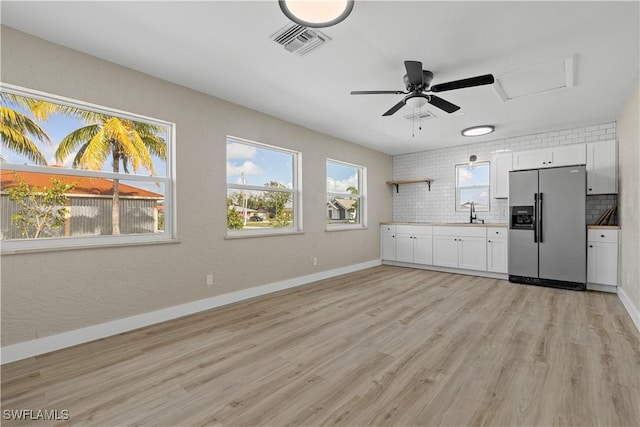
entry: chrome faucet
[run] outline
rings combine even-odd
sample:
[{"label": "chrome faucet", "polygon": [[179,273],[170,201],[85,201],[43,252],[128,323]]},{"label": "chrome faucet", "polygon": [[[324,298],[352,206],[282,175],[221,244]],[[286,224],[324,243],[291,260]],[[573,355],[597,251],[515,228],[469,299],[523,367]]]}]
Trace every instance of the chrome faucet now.
[{"label": "chrome faucet", "polygon": [[470,222],[472,225],[474,221],[477,217],[475,210],[474,202],[472,201],[471,200],[470,209]]}]

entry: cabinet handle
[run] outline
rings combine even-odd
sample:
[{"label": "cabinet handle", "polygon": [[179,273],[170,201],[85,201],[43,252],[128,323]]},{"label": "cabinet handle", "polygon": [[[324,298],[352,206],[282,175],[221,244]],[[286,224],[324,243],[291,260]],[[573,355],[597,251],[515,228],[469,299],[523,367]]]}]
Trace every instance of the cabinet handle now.
[{"label": "cabinet handle", "polygon": [[592,188],[589,188],[588,191],[593,191]]},{"label": "cabinet handle", "polygon": [[604,238],[605,236],[606,235],[601,235],[601,238]]},{"label": "cabinet handle", "polygon": [[497,232],[496,230],[495,234],[499,234],[498,230]]},{"label": "cabinet handle", "polygon": [[546,162],[543,162],[543,164],[546,164]]},{"label": "cabinet handle", "polygon": [[553,162],[549,161],[548,164],[551,164]]},{"label": "cabinet handle", "polygon": [[593,248],[593,245],[589,245],[590,248]]},{"label": "cabinet handle", "polygon": [[491,243],[491,240],[488,240],[488,243]]}]

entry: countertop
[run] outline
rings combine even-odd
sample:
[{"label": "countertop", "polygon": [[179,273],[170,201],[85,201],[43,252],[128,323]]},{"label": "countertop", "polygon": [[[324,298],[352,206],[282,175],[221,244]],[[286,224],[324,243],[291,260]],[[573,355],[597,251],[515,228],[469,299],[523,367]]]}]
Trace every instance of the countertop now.
[{"label": "countertop", "polygon": [[587,225],[587,229],[594,229],[613,230],[620,230],[621,228],[620,226],[614,225],[606,225],[608,226],[600,225]]},{"label": "countertop", "polygon": [[475,227],[490,227],[507,228],[509,224],[505,223],[486,223],[488,224],[476,223],[472,224],[468,223],[454,223],[432,222],[395,222],[381,222],[380,225],[415,225],[438,226],[452,226]]}]

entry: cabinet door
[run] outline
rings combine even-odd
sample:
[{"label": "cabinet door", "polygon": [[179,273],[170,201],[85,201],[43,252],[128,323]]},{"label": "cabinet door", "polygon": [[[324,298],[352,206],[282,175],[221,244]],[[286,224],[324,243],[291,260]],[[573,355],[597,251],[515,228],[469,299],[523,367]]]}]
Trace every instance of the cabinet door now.
[{"label": "cabinet door", "polygon": [[395,261],[396,255],[396,247],[395,230],[395,226],[387,226],[383,225],[381,228],[381,258],[384,260]]},{"label": "cabinet door", "polygon": [[550,148],[547,160],[546,167],[553,167],[586,164],[586,144],[572,144],[574,145],[561,146]]},{"label": "cabinet door", "polygon": [[432,244],[433,240],[431,235],[415,235],[413,243],[414,253],[413,251],[414,262],[418,264],[422,264],[429,265],[433,264],[432,248]]},{"label": "cabinet door", "polygon": [[529,151],[517,152],[513,153],[513,170],[520,170],[541,168],[547,166],[547,150],[533,150]]},{"label": "cabinet door", "polygon": [[397,234],[396,239],[396,261],[407,262],[414,263],[413,236],[409,234]]},{"label": "cabinet door", "polygon": [[458,242],[456,237],[452,236],[439,236],[435,235],[433,238],[433,264],[438,266],[453,267],[458,267]]},{"label": "cabinet door", "polygon": [[616,140],[597,142],[587,144],[586,168],[587,172],[587,195],[602,194],[617,194],[617,157]]},{"label": "cabinet door", "polygon": [[483,271],[487,271],[487,255],[486,238],[480,237],[473,237],[463,236],[458,238],[459,248],[460,246],[459,265],[460,268]]},{"label": "cabinet door", "polygon": [[501,273],[507,273],[508,257],[507,242],[507,238],[489,238],[487,241],[487,271]]},{"label": "cabinet door", "polygon": [[618,243],[588,242],[587,277],[587,282],[592,283],[617,286],[618,256]]},{"label": "cabinet door", "polygon": [[513,153],[504,153],[500,154],[492,155],[491,170],[491,193],[493,198],[508,198],[509,194],[509,173],[513,168]]}]

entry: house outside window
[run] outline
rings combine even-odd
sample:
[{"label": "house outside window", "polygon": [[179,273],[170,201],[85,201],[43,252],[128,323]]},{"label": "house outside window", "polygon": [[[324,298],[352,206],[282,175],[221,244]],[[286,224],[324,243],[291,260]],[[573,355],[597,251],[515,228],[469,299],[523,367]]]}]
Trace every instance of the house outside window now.
[{"label": "house outside window", "polygon": [[176,236],[173,200],[173,145],[175,125],[168,122],[14,86],[3,84],[1,92],[2,124],[2,169],[0,179],[0,235],[3,251],[38,249],[148,242],[172,239]]},{"label": "house outside window", "polygon": [[327,230],[335,230],[349,228],[361,228],[366,226],[366,168],[362,166],[357,165],[334,160],[328,159],[326,163],[326,178],[327,194],[326,198],[327,226]]},{"label": "house outside window", "polygon": [[298,152],[243,139],[228,135],[226,144],[227,158],[227,236],[239,236],[290,233],[301,231],[302,227],[299,211],[300,201],[299,175],[300,153]]},{"label": "house outside window", "polygon": [[489,177],[490,171],[490,163],[488,162],[479,162],[472,164],[464,164],[456,165],[456,211],[469,211],[472,202],[476,211],[490,211],[490,181]]}]

